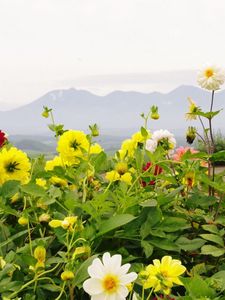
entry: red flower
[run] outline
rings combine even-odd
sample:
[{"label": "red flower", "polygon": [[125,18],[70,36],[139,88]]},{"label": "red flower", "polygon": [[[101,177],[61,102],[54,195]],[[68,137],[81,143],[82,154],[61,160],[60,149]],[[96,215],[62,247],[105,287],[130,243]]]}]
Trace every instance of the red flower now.
[{"label": "red flower", "polygon": [[5,133],[0,130],[0,149],[2,147],[7,140],[7,138],[5,134]]},{"label": "red flower", "polygon": [[[162,173],[163,170],[160,166],[156,165],[155,166],[153,175],[156,176]],[[145,187],[148,185],[155,185],[155,180],[151,180],[147,183],[144,181],[142,181],[142,186]],[[151,162],[147,162],[147,163],[143,168],[143,170],[144,172],[148,170],[152,167],[152,163]]]}]

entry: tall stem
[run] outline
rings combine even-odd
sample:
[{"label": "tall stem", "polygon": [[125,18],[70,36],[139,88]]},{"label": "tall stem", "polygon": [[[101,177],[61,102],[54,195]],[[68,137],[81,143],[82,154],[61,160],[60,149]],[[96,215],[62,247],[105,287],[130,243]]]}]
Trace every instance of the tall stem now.
[{"label": "tall stem", "polygon": [[[209,119],[209,129],[210,137],[209,154],[211,155],[213,154],[215,150],[215,146],[213,134],[212,123],[212,116],[210,116]],[[215,167],[213,163],[209,160],[208,165],[209,173],[209,177],[211,178],[212,176],[212,181],[214,181],[215,173]],[[213,110],[214,98],[215,91],[213,89],[212,93],[210,109],[210,113],[212,113]],[[210,187],[209,188],[209,195],[214,195],[214,189]]]},{"label": "tall stem", "polygon": [[[213,154],[215,149],[214,139],[213,135],[212,122],[212,118],[210,115],[209,122],[209,127],[211,142],[211,153],[209,154]],[[210,109],[210,113],[212,112],[213,108],[214,100],[214,96],[215,92],[213,89],[212,93],[211,102]]]}]

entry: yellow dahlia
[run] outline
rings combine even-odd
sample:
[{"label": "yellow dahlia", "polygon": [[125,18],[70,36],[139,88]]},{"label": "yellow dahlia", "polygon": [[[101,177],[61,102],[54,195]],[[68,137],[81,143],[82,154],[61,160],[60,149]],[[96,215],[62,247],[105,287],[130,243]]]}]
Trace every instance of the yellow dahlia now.
[{"label": "yellow dahlia", "polygon": [[0,153],[0,184],[2,184],[7,181],[12,180],[17,180],[21,182],[23,184],[27,183],[29,181],[31,165],[26,153],[23,152],[14,147],[13,147],[9,149],[4,148]]},{"label": "yellow dahlia", "polygon": [[144,289],[146,289],[153,288],[154,292],[156,292],[160,291],[167,295],[169,295],[173,286],[173,284],[182,285],[183,285],[179,278],[180,275],[184,273],[186,269],[181,263],[181,261],[174,259],[173,260],[171,256],[165,256],[161,259],[161,263],[158,259],[153,260],[153,264],[148,265],[144,270],[140,272],[140,276],[142,277],[142,281]]},{"label": "yellow dahlia", "polygon": [[115,168],[116,169],[106,173],[106,179],[111,182],[118,181],[118,180],[126,183],[130,185],[132,181],[132,177],[130,172],[129,172],[127,163],[123,162],[120,162],[116,164]]},{"label": "yellow dahlia", "polygon": [[104,151],[102,147],[97,143],[96,143],[92,145],[91,144],[90,150],[90,154],[98,154],[103,151]]},{"label": "yellow dahlia", "polygon": [[136,142],[134,140],[130,139],[125,139],[127,140],[124,140],[121,146],[121,147],[120,151],[119,149],[120,159],[124,159],[126,157],[132,157],[134,156],[134,152],[136,147]]},{"label": "yellow dahlia", "polygon": [[57,150],[60,154],[63,160],[67,161],[70,163],[79,163],[79,159],[83,156],[84,152],[87,152],[89,147],[89,143],[85,133],[81,131],[71,130],[69,130],[64,133],[60,138],[58,142],[58,145]]},{"label": "yellow dahlia", "polygon": [[200,112],[201,111],[200,109],[193,100],[189,97],[188,96],[189,106],[189,110],[188,114],[187,112],[185,116],[187,120],[196,120],[197,116],[196,113]]},{"label": "yellow dahlia", "polygon": [[54,167],[60,166],[61,167],[68,165],[69,165],[68,162],[63,160],[61,156],[55,156],[53,159],[46,162],[45,169],[47,171],[51,171],[55,168]]}]

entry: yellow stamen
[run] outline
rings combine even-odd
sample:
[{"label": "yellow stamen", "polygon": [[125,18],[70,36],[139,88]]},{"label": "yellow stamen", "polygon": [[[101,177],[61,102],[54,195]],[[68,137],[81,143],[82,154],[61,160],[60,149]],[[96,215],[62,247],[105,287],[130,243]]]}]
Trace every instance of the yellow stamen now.
[{"label": "yellow stamen", "polygon": [[210,69],[206,69],[205,72],[205,76],[208,78],[212,77],[214,73],[213,69],[209,68]]},{"label": "yellow stamen", "polygon": [[117,290],[118,286],[118,284],[119,280],[118,280],[117,276],[111,275],[107,275],[103,280],[103,288],[109,293],[113,293]]}]

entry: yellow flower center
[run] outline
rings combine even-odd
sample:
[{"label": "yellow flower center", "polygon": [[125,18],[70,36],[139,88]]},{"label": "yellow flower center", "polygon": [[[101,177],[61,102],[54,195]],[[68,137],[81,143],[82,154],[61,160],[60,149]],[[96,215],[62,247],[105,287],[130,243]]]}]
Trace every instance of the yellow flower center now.
[{"label": "yellow flower center", "polygon": [[75,140],[71,143],[71,147],[75,150],[77,150],[81,144],[79,143]]},{"label": "yellow flower center", "polygon": [[119,281],[117,276],[113,275],[107,275],[103,280],[103,288],[109,293],[113,293],[118,289],[118,285]]},{"label": "yellow flower center", "polygon": [[8,173],[12,173],[16,170],[20,170],[18,167],[19,163],[15,162],[11,162],[9,163],[5,166],[6,170]]},{"label": "yellow flower center", "polygon": [[128,168],[126,163],[120,162],[121,163],[117,163],[115,170],[116,168],[116,171],[120,174],[118,175],[123,175],[127,172]]},{"label": "yellow flower center", "polygon": [[206,69],[205,72],[205,76],[208,78],[212,77],[214,73],[214,71],[210,68],[208,69]]}]

